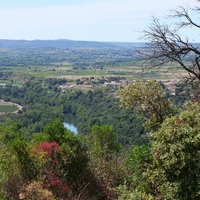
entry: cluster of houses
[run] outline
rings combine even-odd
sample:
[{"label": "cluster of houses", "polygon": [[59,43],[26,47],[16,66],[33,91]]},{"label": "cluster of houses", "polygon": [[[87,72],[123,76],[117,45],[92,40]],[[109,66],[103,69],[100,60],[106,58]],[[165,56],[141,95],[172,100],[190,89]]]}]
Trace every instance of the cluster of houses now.
[{"label": "cluster of houses", "polygon": [[[113,86],[118,87],[122,84],[126,84],[129,82],[125,80],[121,80],[120,82],[113,81],[109,82],[106,81],[102,84],[97,84],[103,87]],[[69,84],[61,85],[58,87],[62,89],[71,88],[76,88],[84,86],[82,85],[87,86],[92,86],[91,84],[87,82],[83,82],[83,84]]]}]

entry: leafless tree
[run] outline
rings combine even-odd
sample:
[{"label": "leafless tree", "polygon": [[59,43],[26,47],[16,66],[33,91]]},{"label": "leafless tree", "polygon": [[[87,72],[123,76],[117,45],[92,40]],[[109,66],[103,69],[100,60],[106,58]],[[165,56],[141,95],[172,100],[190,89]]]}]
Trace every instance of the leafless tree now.
[{"label": "leafless tree", "polygon": [[[189,39],[186,37],[183,38],[180,34],[183,29],[187,27],[192,27],[194,32],[200,29],[200,23],[193,18],[192,17],[191,12],[194,12],[200,16],[200,6],[192,8],[190,7],[184,7],[180,6],[175,10],[170,10],[170,14],[168,17],[169,20],[174,19],[173,24],[161,24],[159,20],[155,17],[152,18],[152,22],[148,27],[143,33],[144,33],[142,38],[148,41],[143,49],[139,51],[140,54],[145,62],[144,68],[147,69],[151,68],[156,67],[160,68],[166,65],[170,65],[175,63],[180,65],[182,68],[188,72],[189,76],[187,77],[189,81],[200,80],[200,44],[194,42],[189,42]],[[185,62],[186,57],[189,62]]]}]

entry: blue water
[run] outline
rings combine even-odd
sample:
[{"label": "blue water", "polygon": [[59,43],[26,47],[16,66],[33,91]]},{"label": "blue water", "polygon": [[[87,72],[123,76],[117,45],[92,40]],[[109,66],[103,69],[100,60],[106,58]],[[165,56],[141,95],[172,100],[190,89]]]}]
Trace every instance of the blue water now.
[{"label": "blue water", "polygon": [[63,123],[64,127],[73,132],[76,134],[78,133],[77,127],[72,124],[70,124],[66,122]]}]

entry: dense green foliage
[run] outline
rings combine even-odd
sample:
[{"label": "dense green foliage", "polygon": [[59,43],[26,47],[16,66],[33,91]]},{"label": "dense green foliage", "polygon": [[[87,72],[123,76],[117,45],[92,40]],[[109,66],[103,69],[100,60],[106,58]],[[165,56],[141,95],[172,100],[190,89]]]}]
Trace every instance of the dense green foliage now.
[{"label": "dense green foliage", "polygon": [[168,117],[169,117],[175,114],[176,110],[175,106],[172,106],[169,100],[170,99],[165,99],[164,95],[164,91],[161,85],[156,81],[155,80],[145,81],[136,80],[134,83],[130,83],[126,85],[125,85],[116,92],[121,95],[120,96],[120,101],[122,106],[128,108],[133,108],[136,112],[141,113],[146,113],[149,117],[149,121],[145,122],[145,126],[151,130],[157,130],[162,122]]},{"label": "dense green foliage", "polygon": [[158,173],[165,178],[168,183],[163,181],[159,187],[163,196],[169,196],[169,195],[175,199],[196,199],[200,198],[199,171],[200,157],[200,123],[199,116],[200,108],[198,104],[187,103],[186,110],[181,112],[179,116],[175,116],[166,120],[159,131],[152,133],[150,137],[152,141],[152,150],[151,150],[155,160],[156,166],[158,169]]},{"label": "dense green foliage", "polygon": [[130,183],[126,185],[126,188],[121,187],[123,199],[173,199],[182,200],[199,199],[200,190],[199,185],[200,176],[199,178],[200,150],[200,132],[199,128],[200,124],[199,117],[200,108],[199,104],[189,102],[186,106],[186,109],[179,114],[179,115],[168,118],[163,122],[159,130],[151,133],[149,137],[151,142],[151,146],[147,146],[135,147],[129,156],[127,160],[128,169],[132,170],[130,177],[126,180]]},{"label": "dense green foliage", "polygon": [[[93,174],[91,169],[88,164],[89,159],[86,152],[86,146],[82,143],[80,139],[71,132],[65,129],[62,123],[59,119],[55,119],[52,123],[47,124],[44,128],[44,133],[39,133],[34,135],[33,139],[29,140],[26,134],[20,130],[20,126],[14,123],[8,122],[4,125],[0,126],[1,135],[0,139],[1,143],[0,160],[0,167],[1,175],[0,180],[1,184],[0,191],[1,199],[49,199],[45,196],[47,192],[50,199],[71,199],[79,195],[81,199],[83,195],[95,196],[96,199],[104,199],[102,194],[100,185]],[[82,187],[87,187],[87,194],[79,194],[80,190],[85,189]]]},{"label": "dense green foliage", "polygon": [[59,199],[65,198],[70,199],[76,198],[97,199],[119,199],[123,200],[128,199],[140,199],[144,200],[149,199],[177,199],[179,200],[198,199],[200,191],[199,184],[199,160],[200,122],[199,117],[200,105],[197,103],[188,102],[184,109],[180,113],[165,119],[157,131],[152,131],[149,135],[150,143],[142,146],[135,146],[129,154],[125,153],[121,154],[119,145],[117,142],[113,127],[106,125],[102,126],[94,125],[91,132],[87,136],[76,135],[65,129],[62,122],[58,119],[45,125],[42,133],[35,133],[32,138],[22,129],[21,125],[7,120],[0,128],[1,135],[0,139],[1,145],[0,157],[1,183],[0,193],[1,199],[6,199],[10,198],[17,199],[28,199],[32,198],[43,199],[47,198],[52,199],[58,198]]},{"label": "dense green foliage", "polygon": [[[126,162],[129,177],[127,177],[125,185],[120,186],[119,189],[121,193],[121,199],[178,199],[182,200],[193,199],[198,199],[200,194],[199,181],[200,180],[199,173],[199,156],[200,149],[199,140],[200,136],[199,125],[200,125],[199,116],[200,108],[199,103],[195,102],[195,94],[198,98],[199,96],[198,90],[191,96],[194,102],[188,102],[183,105],[180,113],[175,113],[171,106],[166,112],[160,112],[159,109],[165,109],[165,100],[162,95],[163,94],[162,90],[153,90],[158,87],[157,82],[138,82],[130,86],[124,87],[119,91],[122,96],[122,105],[125,105],[129,107],[134,106],[141,112],[145,112],[151,116],[161,113],[164,120],[151,121],[151,124],[156,125],[156,129],[152,128],[150,129],[151,131],[148,135],[150,141],[150,145],[139,146],[135,146],[129,155]],[[138,94],[138,88],[147,90]],[[148,100],[144,97],[150,95]]]},{"label": "dense green foliage", "polygon": [[13,120],[19,121],[22,123],[22,127],[32,133],[42,131],[44,126],[47,122],[51,122],[55,118],[59,118],[65,120],[66,115],[71,115],[77,118],[78,131],[83,134],[87,134],[91,132],[91,127],[94,125],[102,125],[107,124],[113,126],[118,139],[122,144],[133,143],[139,144],[146,141],[143,127],[141,126],[143,121],[142,117],[135,114],[129,110],[119,108],[119,100],[116,98],[111,96],[99,89],[94,91],[89,91],[85,93],[81,91],[67,90],[64,95],[58,87],[48,80],[46,82],[33,80],[25,83],[24,87],[10,86],[0,87],[0,97],[6,101],[11,101],[19,104],[23,106],[23,109],[16,115],[10,115],[9,117]]},{"label": "dense green foliage", "polygon": [[[85,134],[90,131],[92,126],[96,124],[96,125],[100,125],[107,124],[113,126],[117,135],[118,141],[125,144],[128,143],[136,142],[140,143],[140,136],[144,135],[144,128],[141,126],[142,118],[143,117],[139,116],[128,110],[124,110],[120,109],[118,99],[108,96],[104,94],[99,90],[93,92],[89,90],[86,94],[82,93],[77,99],[71,99],[76,102],[75,106],[82,105],[81,107],[79,106],[77,114],[78,123],[78,127],[81,131],[81,132]],[[75,108],[71,106],[72,110]]]},{"label": "dense green foliage", "polygon": [[[122,103],[127,103],[126,106],[135,109],[121,109],[118,98],[108,95],[108,91],[99,89],[85,92],[68,89],[64,94],[50,78],[46,81],[32,79],[22,87],[6,86],[0,88],[1,98],[22,105],[23,109],[14,115],[8,114],[5,118],[1,118],[0,135],[1,148],[0,155],[0,169],[1,173],[0,182],[0,199],[29,199],[33,198],[40,199],[90,199],[97,200],[110,199],[133,200],[160,199],[178,199],[183,200],[199,198],[199,147],[200,135],[199,128],[200,124],[199,117],[200,108],[199,104],[194,102],[195,96],[198,97],[197,91],[192,95],[193,101],[184,105],[185,97],[179,101],[176,97],[172,98],[167,90],[164,96],[164,87],[155,81],[138,81],[130,87],[120,89],[121,95],[125,95]],[[75,135],[63,127],[63,122],[66,115],[73,115],[77,117],[79,134]],[[169,97],[173,103],[178,102],[180,108],[179,113],[169,101]],[[142,125],[144,121],[148,126],[148,138],[145,134]],[[163,120],[151,120],[156,118],[158,113]],[[188,93],[187,98],[193,90],[186,88]],[[8,121],[8,117],[15,121]],[[143,98],[145,94],[149,98]],[[134,87],[138,88],[136,93]],[[151,123],[147,124],[148,119]],[[148,141],[148,144],[143,144]]]}]

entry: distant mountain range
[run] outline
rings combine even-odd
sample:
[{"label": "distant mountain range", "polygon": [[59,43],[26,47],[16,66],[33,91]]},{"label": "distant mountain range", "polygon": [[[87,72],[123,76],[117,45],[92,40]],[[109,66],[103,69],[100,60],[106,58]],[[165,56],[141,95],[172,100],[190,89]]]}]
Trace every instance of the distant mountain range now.
[{"label": "distant mountain range", "polygon": [[11,40],[7,40],[1,39],[0,42],[0,48],[41,48],[46,47],[65,48],[71,49],[76,48],[107,48],[120,47],[124,47],[141,46],[142,44],[143,43],[139,43],[119,42],[103,42],[83,41],[79,41],[63,39],[55,40]]}]

